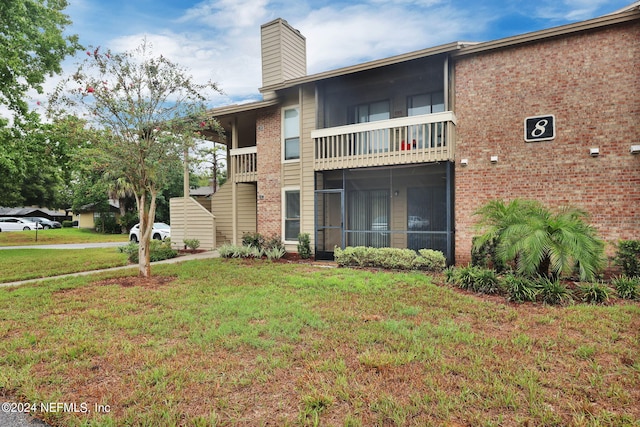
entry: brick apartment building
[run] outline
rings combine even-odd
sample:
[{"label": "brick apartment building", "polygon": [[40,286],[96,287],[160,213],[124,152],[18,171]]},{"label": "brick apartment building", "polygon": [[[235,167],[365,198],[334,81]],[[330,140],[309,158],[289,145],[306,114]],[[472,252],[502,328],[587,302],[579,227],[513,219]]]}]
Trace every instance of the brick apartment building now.
[{"label": "brick apartment building", "polygon": [[441,249],[452,263],[469,262],[475,210],[490,199],[534,198],[551,207],[570,205],[585,209],[604,240],[640,239],[640,5],[639,1],[622,10],[599,18],[494,41],[479,43],[452,43],[313,75],[306,75],[306,38],[280,18],[262,26],[263,101],[213,109],[212,114],[225,129],[228,148],[228,181],[212,199],[211,214],[183,199],[172,200],[172,228],[178,241],[183,226],[183,235],[211,236],[208,246],[239,242],[246,231],[282,236],[289,250],[295,251],[298,233],[309,233],[316,258],[331,258],[334,248],[359,245]]}]

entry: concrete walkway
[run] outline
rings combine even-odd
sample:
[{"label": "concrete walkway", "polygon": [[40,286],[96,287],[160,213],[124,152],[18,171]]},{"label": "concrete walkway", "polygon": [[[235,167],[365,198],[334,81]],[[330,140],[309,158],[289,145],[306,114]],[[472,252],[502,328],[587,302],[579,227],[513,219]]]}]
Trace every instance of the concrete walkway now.
[{"label": "concrete walkway", "polygon": [[[62,275],[43,278],[39,278],[12,282],[0,283],[0,287],[9,287],[18,286],[31,283],[42,282],[46,280],[57,279],[68,277],[75,277],[89,275],[104,272],[138,268],[138,264],[132,264],[126,266],[109,268],[107,269],[93,270],[66,274]],[[181,255],[175,258],[165,260],[161,261],[153,262],[152,265],[172,263],[179,263],[192,260],[206,259],[219,257],[217,249],[212,251],[200,252],[198,253]],[[23,247],[22,248],[34,248],[32,247]]]}]

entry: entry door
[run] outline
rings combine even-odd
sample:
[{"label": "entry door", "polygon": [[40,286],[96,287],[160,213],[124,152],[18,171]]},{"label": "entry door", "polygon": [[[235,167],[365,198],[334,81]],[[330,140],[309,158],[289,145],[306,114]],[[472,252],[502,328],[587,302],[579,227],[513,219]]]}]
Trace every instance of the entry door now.
[{"label": "entry door", "polygon": [[340,189],[338,190],[315,190],[315,222],[316,226],[315,245],[315,255],[316,259],[324,259],[333,260],[334,250],[335,247],[344,248],[344,191]]}]

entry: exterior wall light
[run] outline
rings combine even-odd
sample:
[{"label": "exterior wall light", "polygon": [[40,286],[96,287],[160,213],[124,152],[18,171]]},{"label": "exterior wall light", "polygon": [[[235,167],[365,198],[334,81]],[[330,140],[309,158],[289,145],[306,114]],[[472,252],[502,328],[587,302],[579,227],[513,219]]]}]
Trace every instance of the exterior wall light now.
[{"label": "exterior wall light", "polygon": [[491,163],[497,163],[498,161],[498,156],[491,156],[490,159]]},{"label": "exterior wall light", "polygon": [[598,157],[600,155],[599,148],[590,148],[590,156],[593,157]]},{"label": "exterior wall light", "polygon": [[640,145],[631,145],[630,150],[630,154],[640,154]]},{"label": "exterior wall light", "polygon": [[468,159],[466,158],[462,159],[461,158],[460,164],[463,166],[467,166],[468,164]]}]

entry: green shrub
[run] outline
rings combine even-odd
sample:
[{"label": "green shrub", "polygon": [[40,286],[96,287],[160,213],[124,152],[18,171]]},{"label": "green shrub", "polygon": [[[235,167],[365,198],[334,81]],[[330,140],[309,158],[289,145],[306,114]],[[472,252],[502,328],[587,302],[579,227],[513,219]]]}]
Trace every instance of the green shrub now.
[{"label": "green shrub", "polygon": [[272,249],[280,249],[284,250],[284,245],[280,236],[279,235],[275,235],[273,236],[268,238],[264,238],[264,243],[261,249],[267,250]]},{"label": "green shrub", "polygon": [[115,216],[111,215],[104,214],[95,220],[95,231],[99,233],[106,234],[119,234],[122,232],[121,227],[116,220]]},{"label": "green shrub", "polygon": [[486,268],[492,268],[498,272],[503,272],[506,268],[505,263],[497,256],[496,251],[498,240],[496,237],[489,238],[479,244],[478,240],[479,236],[472,237],[471,261],[471,265]]},{"label": "green shrub", "polygon": [[510,301],[521,303],[522,302],[531,302],[536,301],[539,290],[537,284],[526,277],[510,274],[505,277],[503,282],[507,293],[508,299]]},{"label": "green shrub", "polygon": [[218,248],[218,252],[221,257],[224,258],[231,258],[235,250],[235,246],[230,244],[224,244]]},{"label": "green shrub", "polygon": [[469,265],[461,267],[451,268],[445,273],[448,282],[452,283],[462,289],[480,293],[491,294],[501,293],[502,288],[495,271],[490,269]]},{"label": "green shrub", "polygon": [[183,242],[185,245],[187,247],[192,250],[194,250],[198,249],[200,245],[200,241],[197,239],[184,239]]},{"label": "green shrub", "polygon": [[73,227],[73,221],[67,220],[65,220],[61,223],[63,228],[69,228]]},{"label": "green shrub", "polygon": [[311,257],[310,238],[309,233],[300,233],[298,236],[298,243],[297,248],[299,256],[303,259],[307,259]]},{"label": "green shrub", "polygon": [[391,269],[408,270],[412,269],[413,261],[416,257],[416,252],[410,249],[390,248],[376,248],[370,252],[373,257],[372,263],[374,267],[378,267],[382,268]]},{"label": "green shrub", "polygon": [[253,246],[247,246],[241,245],[241,246],[226,244],[217,249],[221,257],[226,258],[261,258],[264,254],[264,250]]},{"label": "green shrub", "polygon": [[619,242],[616,248],[616,253],[615,260],[616,264],[622,268],[623,274],[629,277],[633,277],[637,276],[640,277],[640,240],[624,240]]},{"label": "green shrub", "polygon": [[282,241],[280,236],[276,235],[270,237],[266,237],[259,233],[255,232],[256,233],[244,233],[242,239],[242,246],[258,248],[257,249],[261,250],[265,250],[275,248],[284,248],[284,245]]},{"label": "green shrub", "polygon": [[603,284],[599,283],[589,283],[579,287],[580,296],[582,301],[587,303],[594,304],[603,304],[607,302],[610,297],[610,288]]},{"label": "green shrub", "polygon": [[545,277],[539,279],[537,282],[538,294],[543,303],[553,305],[564,305],[569,303],[573,300],[571,291],[563,283],[558,280],[553,280]]},{"label": "green shrub", "polygon": [[339,266],[370,267],[391,269],[406,270],[416,269],[439,272],[445,268],[446,264],[446,259],[443,252],[425,249],[421,249],[417,254],[413,249],[390,248],[376,248],[370,247],[358,246],[341,249],[337,247],[334,250],[334,258]]},{"label": "green shrub", "polygon": [[242,246],[251,246],[256,247],[262,249],[265,243],[265,238],[260,233],[254,232],[256,233],[244,233],[242,237]]},{"label": "green shrub", "polygon": [[434,250],[428,249],[421,249],[418,251],[418,255],[413,261],[411,266],[415,269],[436,272],[440,272],[444,270],[446,266],[446,258],[442,252]]},{"label": "green shrub", "polygon": [[[150,261],[155,262],[164,260],[174,258],[178,255],[177,251],[173,250],[169,238],[164,241],[156,240],[151,240],[149,249],[150,251]],[[129,244],[118,247],[118,252],[127,254],[128,261],[135,264],[139,262],[139,244],[131,241]]]},{"label": "green shrub", "polygon": [[139,246],[138,243],[130,242],[126,245],[116,247],[119,253],[125,253],[129,262],[133,263],[137,263]]},{"label": "green shrub", "polygon": [[275,247],[273,248],[266,249],[265,248],[264,253],[268,260],[275,260],[280,259],[284,256],[286,252],[284,248],[282,247]]},{"label": "green shrub", "polygon": [[617,292],[619,297],[623,299],[627,299],[631,300],[636,299],[640,296],[640,277],[630,277],[623,275],[624,276],[615,277],[612,281],[612,283],[615,288]]},{"label": "green shrub", "polygon": [[334,258],[337,264],[342,267],[348,266],[367,267],[373,266],[373,257],[371,254],[375,248],[360,246],[355,247],[347,247],[343,249],[336,247],[334,250]]}]

